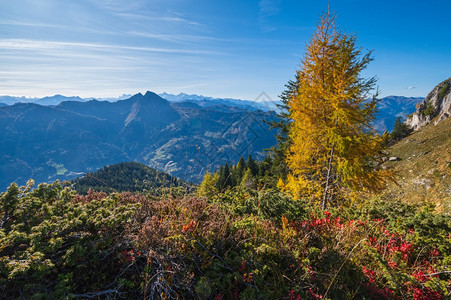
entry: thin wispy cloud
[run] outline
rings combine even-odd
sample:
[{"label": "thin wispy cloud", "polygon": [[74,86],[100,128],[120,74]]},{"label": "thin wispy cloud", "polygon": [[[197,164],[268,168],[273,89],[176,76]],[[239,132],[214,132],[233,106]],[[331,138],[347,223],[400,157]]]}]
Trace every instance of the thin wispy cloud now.
[{"label": "thin wispy cloud", "polygon": [[280,12],[280,0],[260,0],[259,5],[258,3],[259,9],[259,23],[261,28],[263,32],[267,32],[274,31],[278,28],[275,26],[270,24],[268,20],[269,17],[276,15]]},{"label": "thin wispy cloud", "polygon": [[280,0],[260,0],[259,4],[260,14],[260,18],[264,18],[278,14],[280,11]]},{"label": "thin wispy cloud", "polygon": [[188,20],[183,18],[177,17],[162,17],[161,20],[171,22],[181,23],[190,25],[201,26],[205,26],[201,24],[200,23]]},{"label": "thin wispy cloud", "polygon": [[38,27],[53,28],[57,28],[64,29],[71,28],[71,26],[69,26],[58,24],[41,23],[35,22],[27,22],[11,20],[0,20],[0,25],[18,26],[31,27]]},{"label": "thin wispy cloud", "polygon": [[124,33],[113,30],[94,28],[87,26],[73,25],[75,24],[68,25],[48,23],[36,22],[30,22],[11,20],[1,20],[0,25],[9,26],[15,29],[23,27],[27,27],[31,29],[42,28],[43,30],[48,29],[55,29],[67,32],[75,32],[95,34],[106,35],[112,35],[117,36],[124,35]]},{"label": "thin wispy cloud", "polygon": [[[292,1],[270,0],[248,1],[134,0],[90,0],[72,1],[50,0],[4,0],[0,5],[0,85],[2,93],[33,95],[64,93],[105,96],[149,90],[158,90],[176,93],[184,92],[223,97],[254,98],[263,90],[274,97],[281,92],[286,81],[292,78],[305,48],[305,43],[314,31],[317,18],[327,7],[327,1]],[[404,22],[394,24],[405,7],[394,1],[390,7],[363,2],[357,6],[350,6],[339,0],[330,7],[337,11],[339,24],[346,24],[347,30],[356,31],[365,42],[364,46],[375,50],[375,61],[371,64],[383,93],[398,95],[415,93],[423,96],[437,83],[448,77],[450,44],[435,42],[446,33],[446,12],[451,8],[451,4],[443,4],[444,8],[438,11],[431,6],[423,9]],[[375,25],[381,12],[391,21],[369,29],[363,26],[362,20]],[[427,21],[420,25],[412,20],[425,17]],[[398,43],[383,44],[394,39]],[[419,58],[425,63],[418,63]]]},{"label": "thin wispy cloud", "polygon": [[108,10],[116,12],[124,12],[131,11],[140,10],[144,8],[147,2],[146,0],[132,0],[134,1],[126,0],[87,0],[90,1],[93,5],[105,10]]},{"label": "thin wispy cloud", "polygon": [[138,31],[130,31],[125,34],[134,36],[147,38],[174,42],[179,43],[187,43],[191,44],[199,42],[207,42],[211,41],[215,42],[232,43],[247,44],[245,43],[260,44],[264,44],[273,43],[277,41],[271,40],[248,39],[240,38],[222,38],[218,37],[201,35],[183,34],[161,34],[148,32]]},{"label": "thin wispy cloud", "polygon": [[134,13],[118,13],[115,15],[129,19],[147,20],[150,21],[160,21],[172,23],[176,23],[188,25],[199,26],[199,27],[204,26],[206,26],[202,24],[179,16],[153,16],[145,15]]},{"label": "thin wispy cloud", "polygon": [[44,41],[40,40],[12,39],[4,39],[0,41],[0,49],[11,50],[11,49],[24,50],[36,50],[53,49],[76,48],[86,48],[109,51],[114,50],[128,50],[152,52],[167,53],[184,54],[222,55],[225,53],[198,49],[187,49],[165,48],[152,47],[130,46],[106,44],[75,42]]},{"label": "thin wispy cloud", "polygon": [[141,37],[145,38],[152,39],[167,41],[178,43],[182,43],[191,42],[203,39],[202,37],[182,34],[163,34],[147,32],[130,31],[126,34],[133,36]]}]

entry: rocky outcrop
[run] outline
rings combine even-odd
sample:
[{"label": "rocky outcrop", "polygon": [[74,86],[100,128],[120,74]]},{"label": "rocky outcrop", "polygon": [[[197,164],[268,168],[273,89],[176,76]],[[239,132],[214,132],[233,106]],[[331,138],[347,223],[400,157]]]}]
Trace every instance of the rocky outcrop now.
[{"label": "rocky outcrop", "polygon": [[451,77],[436,86],[418,106],[416,111],[411,115],[407,119],[405,123],[413,129],[416,130],[432,122],[436,124],[441,121],[448,118],[451,114]]}]

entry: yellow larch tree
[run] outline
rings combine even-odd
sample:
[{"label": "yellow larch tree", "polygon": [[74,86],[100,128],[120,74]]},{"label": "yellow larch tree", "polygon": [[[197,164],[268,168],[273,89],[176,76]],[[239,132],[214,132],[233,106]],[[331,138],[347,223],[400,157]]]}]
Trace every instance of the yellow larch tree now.
[{"label": "yellow larch tree", "polygon": [[296,88],[288,102],[289,116],[291,120],[289,135],[292,144],[287,154],[287,163],[290,169],[286,182],[281,186],[296,198],[308,198],[318,202],[323,209],[330,203],[336,203],[346,198],[346,194],[351,190],[378,190],[384,187],[388,172],[376,168],[376,156],[383,148],[383,137],[377,135],[371,125],[376,111],[377,93],[371,95],[376,81],[375,77],[364,79],[359,75],[372,59],[371,52],[363,55],[361,49],[357,48],[355,36],[339,32],[335,24],[335,15],[328,12],[322,16],[315,33],[308,44],[305,56],[298,71]]}]

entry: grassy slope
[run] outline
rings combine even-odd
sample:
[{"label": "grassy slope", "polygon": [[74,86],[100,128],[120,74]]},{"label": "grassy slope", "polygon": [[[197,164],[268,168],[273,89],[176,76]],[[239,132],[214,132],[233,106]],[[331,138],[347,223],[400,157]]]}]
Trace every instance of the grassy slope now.
[{"label": "grassy slope", "polygon": [[382,197],[388,200],[395,198],[408,202],[419,202],[424,200],[432,202],[436,205],[438,211],[447,213],[451,213],[451,118],[434,125],[429,125],[422,128],[399,142],[388,149],[389,155],[398,157],[402,160],[391,162],[389,161],[385,162],[385,166],[392,169],[397,172],[397,180],[399,187],[392,183]]}]

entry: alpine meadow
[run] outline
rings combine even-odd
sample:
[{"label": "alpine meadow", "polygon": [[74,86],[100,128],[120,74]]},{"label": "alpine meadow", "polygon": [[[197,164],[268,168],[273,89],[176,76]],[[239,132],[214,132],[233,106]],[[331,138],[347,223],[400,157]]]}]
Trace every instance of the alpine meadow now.
[{"label": "alpine meadow", "polygon": [[[387,24],[395,24],[392,11],[406,10],[417,16],[439,15],[423,23],[443,21],[442,13],[421,1],[381,8],[362,3],[358,8],[331,1],[337,12],[332,12],[325,1],[294,8],[282,1],[262,0],[257,3],[193,3],[187,0],[160,1],[67,1],[43,0],[42,4],[0,4],[5,9],[0,24],[11,31],[7,34],[0,32],[0,57],[6,62],[0,69],[0,82],[8,95],[0,96],[0,176],[10,186],[0,191],[0,299],[363,299],[450,299],[451,291],[451,78],[439,72],[425,90],[418,84],[417,93],[429,92],[425,97],[381,95],[385,85],[394,94],[403,76],[422,81],[423,65],[437,66],[433,60],[399,69],[394,60],[409,59],[417,54],[442,57],[443,68],[451,67],[448,56],[434,48],[410,49],[413,40],[398,33],[406,28],[374,23],[378,14],[385,15]],[[279,68],[286,64],[296,68],[287,57],[302,50],[293,79],[280,81]],[[242,86],[249,90],[267,88],[254,101],[226,98],[245,93]],[[37,97],[46,89],[79,93],[81,97]],[[218,98],[171,92],[180,88],[216,94]],[[129,91],[141,88],[152,83],[156,92],[128,95]],[[362,28],[362,33],[349,33],[338,25],[342,17],[345,27]],[[110,97],[105,88],[124,91],[122,97]],[[280,95],[277,101],[270,100],[275,84]],[[86,94],[97,92],[105,98],[88,98]],[[439,48],[450,49],[449,42],[442,40]],[[388,56],[403,53],[387,65]],[[378,49],[382,49],[382,63],[378,65]],[[416,88],[410,84],[403,92],[410,93]],[[306,47],[294,41],[297,34]],[[415,26],[419,41],[423,31]],[[364,50],[374,42],[376,50]],[[382,37],[383,32],[398,32]]]}]

